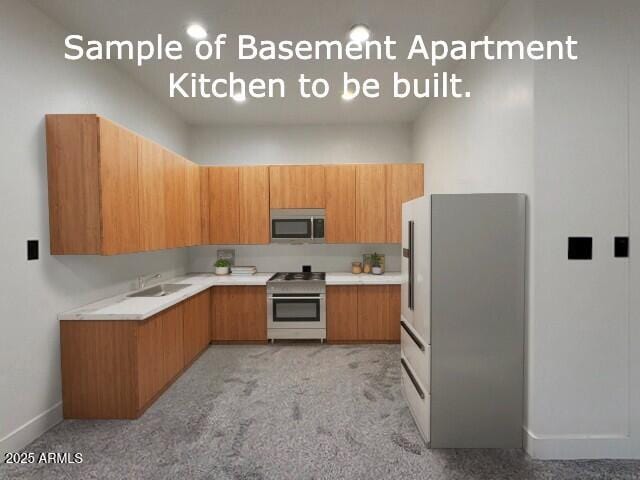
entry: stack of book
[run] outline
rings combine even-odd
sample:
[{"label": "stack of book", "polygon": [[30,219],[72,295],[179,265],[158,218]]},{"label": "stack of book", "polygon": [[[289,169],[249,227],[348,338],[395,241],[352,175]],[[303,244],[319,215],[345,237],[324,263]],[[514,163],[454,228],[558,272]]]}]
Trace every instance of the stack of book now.
[{"label": "stack of book", "polygon": [[239,276],[254,275],[257,271],[256,267],[254,266],[232,266],[231,269],[231,275],[234,276]]}]

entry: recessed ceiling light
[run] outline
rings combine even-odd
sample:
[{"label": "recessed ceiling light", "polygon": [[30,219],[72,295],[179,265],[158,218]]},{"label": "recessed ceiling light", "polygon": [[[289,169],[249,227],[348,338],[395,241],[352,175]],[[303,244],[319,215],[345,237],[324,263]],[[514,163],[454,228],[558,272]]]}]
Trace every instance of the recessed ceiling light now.
[{"label": "recessed ceiling light", "polygon": [[356,98],[355,92],[354,92],[351,90],[345,90],[342,94],[342,99],[345,101],[350,101]]},{"label": "recessed ceiling light", "polygon": [[362,43],[369,39],[370,35],[370,29],[366,25],[362,24],[353,25],[349,31],[349,37],[351,41]]},{"label": "recessed ceiling light", "polygon": [[231,98],[235,101],[239,103],[246,101],[246,95],[243,93],[236,93],[231,96]]},{"label": "recessed ceiling light", "polygon": [[207,32],[203,26],[194,23],[189,25],[186,30],[186,33],[191,37],[198,40],[203,39],[207,37]]}]

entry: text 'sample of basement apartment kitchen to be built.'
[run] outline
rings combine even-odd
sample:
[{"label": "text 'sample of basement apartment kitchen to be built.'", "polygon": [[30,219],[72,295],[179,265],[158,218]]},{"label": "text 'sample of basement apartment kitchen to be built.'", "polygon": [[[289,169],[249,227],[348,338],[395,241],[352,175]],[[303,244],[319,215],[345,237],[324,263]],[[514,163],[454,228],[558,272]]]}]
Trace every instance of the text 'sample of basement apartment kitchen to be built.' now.
[{"label": "text 'sample of basement apartment kitchen to be built.'", "polygon": [[640,227],[640,4],[634,0],[429,0],[316,2],[309,0],[238,1],[0,0],[0,83],[4,155],[0,168],[0,232],[5,280],[0,282],[0,478],[15,479],[247,479],[640,479],[640,270],[634,265],[634,238]]}]

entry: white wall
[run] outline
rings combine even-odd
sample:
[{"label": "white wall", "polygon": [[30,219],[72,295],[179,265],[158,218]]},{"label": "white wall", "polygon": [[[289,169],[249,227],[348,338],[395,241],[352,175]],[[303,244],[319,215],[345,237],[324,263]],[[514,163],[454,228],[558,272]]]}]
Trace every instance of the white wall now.
[{"label": "white wall", "polygon": [[[392,124],[388,125],[322,125],[300,126],[232,126],[198,127],[191,130],[190,159],[201,164],[234,165],[269,164],[382,163],[408,163],[412,161],[412,130],[409,124]],[[376,250],[387,255],[387,271],[398,271],[400,267],[400,245],[307,245],[293,246],[271,245],[267,246],[236,246],[236,263],[255,265],[262,271],[299,271],[302,264],[311,264],[315,271],[349,271],[351,262],[361,259],[362,253],[369,253]],[[208,246],[190,249],[190,268],[195,271],[210,271],[212,262],[216,257],[216,249],[225,247]]]},{"label": "white wall", "polygon": [[[640,326],[638,322],[638,276],[628,260],[613,259],[613,237],[638,229],[638,214],[630,207],[630,194],[639,206],[637,190],[640,148],[638,142],[638,96],[639,84],[637,48],[640,4],[632,0],[566,0],[561,2],[510,0],[487,33],[494,38],[517,39],[558,39],[570,34],[579,40],[579,62],[513,63],[468,62],[459,70],[474,95],[469,101],[441,101],[429,105],[414,129],[415,159],[425,163],[426,190],[432,192],[521,191],[529,195],[529,237],[526,448],[531,455],[542,458],[640,457]],[[567,236],[581,235],[594,236],[594,260],[589,262],[567,261]]]},{"label": "white wall", "polygon": [[[47,195],[44,117],[45,113],[99,113],[179,152],[187,153],[187,130],[184,124],[120,72],[105,64],[71,63],[63,59],[64,31],[28,3],[20,0],[0,0],[0,56],[2,63],[0,74],[1,107],[0,136],[3,152],[0,168],[0,246],[3,273],[0,279],[0,317],[2,324],[0,345],[0,451],[17,450],[61,419],[61,396],[58,313],[94,300],[126,290],[137,275],[161,271],[170,274],[185,271],[187,259],[186,250],[101,258],[93,256],[50,256]],[[26,262],[26,239],[39,239],[41,243],[41,260]]]},{"label": "white wall", "polygon": [[408,123],[391,125],[322,125],[300,126],[230,126],[198,127],[191,130],[191,138],[190,159],[201,164],[315,164],[338,163],[375,163],[412,162],[411,128]]},{"label": "white wall", "polygon": [[[580,61],[537,63],[535,70],[535,178],[536,200],[534,253],[536,272],[534,280],[535,300],[529,346],[532,362],[530,366],[529,451],[539,457],[640,457],[640,403],[631,401],[631,393],[637,398],[640,381],[640,364],[631,362],[640,347],[640,337],[637,332],[638,316],[630,317],[630,287],[638,291],[639,283],[630,283],[630,260],[613,258],[613,237],[629,233],[629,165],[630,155],[629,92],[639,89],[637,76],[633,87],[629,83],[629,65],[638,63],[638,37],[631,38],[640,23],[640,4],[636,1],[566,0],[562,2],[537,1],[535,8],[536,36],[543,40],[571,34],[579,40]],[[574,235],[593,236],[594,245],[593,260],[587,262],[567,261],[567,237]]]},{"label": "white wall", "polygon": [[302,265],[311,265],[313,271],[344,272],[351,272],[351,262],[362,261],[362,254],[376,252],[385,255],[385,271],[391,272],[400,270],[400,259],[401,249],[400,245],[382,245],[378,244],[370,245],[359,244],[349,245],[303,245],[271,244],[273,245],[207,246],[190,248],[190,270],[194,272],[212,272],[217,249],[235,249],[235,265],[255,265],[260,272],[302,271]]}]

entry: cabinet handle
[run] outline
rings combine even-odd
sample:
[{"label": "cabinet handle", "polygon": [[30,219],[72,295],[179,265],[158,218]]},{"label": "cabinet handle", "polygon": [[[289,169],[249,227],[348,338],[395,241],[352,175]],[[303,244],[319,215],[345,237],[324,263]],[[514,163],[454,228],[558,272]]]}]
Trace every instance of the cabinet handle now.
[{"label": "cabinet handle", "polygon": [[404,359],[401,358],[401,364],[405,371],[409,377],[414,387],[421,399],[424,399],[425,397],[424,393],[421,388],[418,384],[414,376]]},{"label": "cabinet handle", "polygon": [[402,319],[400,323],[402,327],[405,331],[411,338],[421,351],[425,352],[425,348],[423,344],[406,324]]}]

